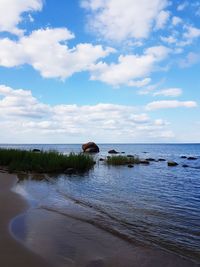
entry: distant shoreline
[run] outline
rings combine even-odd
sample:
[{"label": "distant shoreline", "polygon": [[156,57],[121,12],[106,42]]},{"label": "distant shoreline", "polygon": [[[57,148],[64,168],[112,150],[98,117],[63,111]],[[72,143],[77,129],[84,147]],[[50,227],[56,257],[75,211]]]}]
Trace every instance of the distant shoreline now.
[{"label": "distant shoreline", "polygon": [[[97,144],[102,145],[200,145],[200,142],[182,142],[160,143],[127,143],[105,143],[97,142]],[[26,145],[80,145],[81,147],[82,143],[82,142],[80,143],[0,143],[0,146],[13,145],[21,146]]]}]

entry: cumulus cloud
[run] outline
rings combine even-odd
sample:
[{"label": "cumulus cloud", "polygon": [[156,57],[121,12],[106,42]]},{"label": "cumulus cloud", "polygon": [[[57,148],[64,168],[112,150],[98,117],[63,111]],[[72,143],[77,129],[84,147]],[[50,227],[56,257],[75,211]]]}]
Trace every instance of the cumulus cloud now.
[{"label": "cumulus cloud", "polygon": [[193,108],[197,107],[197,103],[194,101],[186,101],[170,100],[165,100],[161,101],[155,101],[148,104],[147,103],[146,110],[152,111],[151,110],[163,109],[166,109],[182,107],[189,108]]},{"label": "cumulus cloud", "polygon": [[89,27],[94,33],[98,33],[99,35],[107,40],[115,41],[119,42],[127,39],[134,38],[138,39],[143,38],[147,38],[154,27],[155,23],[158,28],[162,28],[168,19],[169,15],[165,10],[168,4],[168,0],[117,0],[81,0],[82,7],[86,9],[89,13],[89,19],[88,23]]},{"label": "cumulus cloud", "polygon": [[22,16],[24,12],[39,11],[42,9],[43,4],[43,0],[0,0],[0,31],[3,31],[10,32],[17,35],[20,35],[24,32],[16,26],[22,21]]},{"label": "cumulus cloud", "polygon": [[14,41],[7,38],[0,39],[0,66],[9,67],[13,67],[25,64],[29,64],[36,70],[40,72],[43,77],[52,78],[59,78],[64,79],[71,76],[74,73],[88,70],[92,64],[94,64],[97,60],[106,56],[115,50],[108,48],[104,49],[101,45],[93,45],[89,43],[81,43],[71,48],[68,47],[67,42],[75,36],[66,28],[57,28],[51,29],[47,28],[34,31],[28,36],[24,36],[17,41]]},{"label": "cumulus cloud", "polygon": [[170,12],[162,10],[158,15],[156,19],[156,29],[163,29],[166,24],[168,21],[170,17]]},{"label": "cumulus cloud", "polygon": [[139,55],[135,54],[123,56],[121,55],[118,59],[118,63],[112,63],[108,64],[104,62],[100,62],[92,67],[91,70],[92,74],[91,79],[94,80],[99,80],[106,83],[114,86],[118,86],[124,84],[128,86],[134,86],[141,87],[147,85],[151,81],[148,77],[155,67],[157,63],[165,59],[171,51],[167,47],[163,46],[154,46],[156,47],[151,47],[145,50],[143,55]]},{"label": "cumulus cloud", "polygon": [[76,142],[82,142],[86,139],[90,139],[110,141],[119,141],[142,140],[141,138],[146,141],[159,136],[162,138],[168,130],[168,123],[159,118],[155,120],[150,118],[147,113],[140,113],[137,107],[132,106],[120,105],[105,103],[101,103],[94,105],[68,105],[64,104],[54,105],[49,105],[42,103],[32,95],[31,91],[19,89],[15,90],[2,84],[0,87],[0,125],[2,130],[0,136],[2,141],[11,140],[14,142],[18,141],[29,142],[51,142],[51,140],[65,142],[76,140]]},{"label": "cumulus cloud", "polygon": [[200,37],[200,29],[192,26],[186,26],[186,31],[183,36],[185,39],[192,39]]},{"label": "cumulus cloud", "polygon": [[174,16],[173,16],[172,20],[172,24],[175,26],[182,23],[183,21],[180,17]]},{"label": "cumulus cloud", "polygon": [[157,96],[164,96],[177,97],[181,95],[182,93],[182,89],[178,88],[167,88],[169,89],[164,89],[156,92],[152,95]]},{"label": "cumulus cloud", "polygon": [[18,117],[37,118],[41,118],[48,114],[50,110],[48,105],[44,105],[44,104],[38,102],[36,98],[33,97],[31,91],[19,89],[20,90],[13,90],[12,88],[2,85],[0,85],[0,94],[1,98],[0,103],[0,109],[1,117]]}]

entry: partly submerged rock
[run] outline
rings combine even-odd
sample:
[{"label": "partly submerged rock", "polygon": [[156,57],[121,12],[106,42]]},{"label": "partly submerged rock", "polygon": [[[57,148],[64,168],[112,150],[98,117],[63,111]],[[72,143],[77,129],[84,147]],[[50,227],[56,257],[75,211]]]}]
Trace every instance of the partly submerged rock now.
[{"label": "partly submerged rock", "polygon": [[141,160],[140,159],[139,164],[148,165],[150,164],[150,162],[146,160]]},{"label": "partly submerged rock", "polygon": [[168,161],[168,166],[173,167],[173,166],[177,166],[179,164],[177,162],[173,161]]},{"label": "partly submerged rock", "polygon": [[186,164],[183,164],[182,167],[184,168],[188,168],[190,166]]},{"label": "partly submerged rock", "polygon": [[189,157],[186,159],[191,160],[197,160],[199,158],[195,157]]},{"label": "partly submerged rock", "polygon": [[185,159],[188,157],[186,156],[182,156],[179,158]]},{"label": "partly submerged rock", "polygon": [[167,160],[166,159],[160,158],[158,160],[159,162],[163,162]]},{"label": "partly submerged rock", "polygon": [[99,161],[104,161],[104,159],[102,158],[100,158]]},{"label": "partly submerged rock", "polygon": [[135,165],[129,164],[128,163],[128,168],[133,168],[134,166]]},{"label": "partly submerged rock", "polygon": [[32,152],[41,152],[41,150],[39,149],[33,149]]},{"label": "partly submerged rock", "polygon": [[111,154],[116,154],[120,153],[113,149],[111,150],[109,150],[108,153]]},{"label": "partly submerged rock", "polygon": [[154,158],[147,158],[146,160],[151,162],[156,161]]},{"label": "partly submerged rock", "polygon": [[93,153],[99,153],[99,147],[93,142],[89,142],[87,143],[86,143],[82,145],[82,148],[84,152]]}]

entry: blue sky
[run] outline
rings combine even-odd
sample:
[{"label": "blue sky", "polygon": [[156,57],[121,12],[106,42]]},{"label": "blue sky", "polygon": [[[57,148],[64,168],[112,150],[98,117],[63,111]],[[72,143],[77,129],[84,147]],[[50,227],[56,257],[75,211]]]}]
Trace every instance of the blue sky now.
[{"label": "blue sky", "polygon": [[113,142],[125,143],[144,142],[200,142],[200,87],[200,1],[138,0],[75,0],[71,1],[61,0],[0,0],[0,124],[1,128],[0,137],[1,143],[81,143],[92,139],[98,143]]}]

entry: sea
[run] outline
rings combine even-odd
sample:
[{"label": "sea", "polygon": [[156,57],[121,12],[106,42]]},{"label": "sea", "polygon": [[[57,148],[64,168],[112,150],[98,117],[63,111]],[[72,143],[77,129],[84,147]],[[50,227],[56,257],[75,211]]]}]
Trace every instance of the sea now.
[{"label": "sea", "polygon": [[[54,175],[45,179],[39,179],[33,176],[19,181],[14,190],[27,199],[32,207],[53,212],[65,216],[71,216],[78,220],[84,221],[113,234],[129,242],[138,242],[138,244],[153,245],[193,260],[200,263],[200,144],[99,144],[100,153],[94,156],[96,163],[93,169],[86,173],[81,175]],[[148,165],[135,165],[132,169],[125,166],[107,166],[104,161],[99,161],[100,158],[107,158],[109,149],[113,149],[126,154],[136,155],[143,159],[150,158],[156,159]],[[47,151],[50,150],[55,150],[65,154],[72,152],[76,153],[81,152],[81,144],[57,144],[53,145],[43,144],[33,145],[1,145],[1,147],[24,149],[31,149],[35,148]],[[167,162],[168,161],[175,161],[179,164],[175,167],[168,167]],[[16,235],[23,240],[22,231],[17,231]],[[190,157],[196,157],[196,160],[189,160],[181,156]],[[159,161],[157,160],[161,158],[167,161]],[[182,167],[186,164],[189,167]],[[16,219],[16,225],[19,225]]]}]

